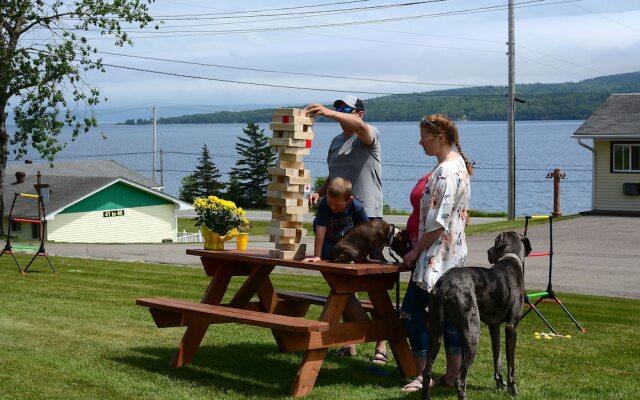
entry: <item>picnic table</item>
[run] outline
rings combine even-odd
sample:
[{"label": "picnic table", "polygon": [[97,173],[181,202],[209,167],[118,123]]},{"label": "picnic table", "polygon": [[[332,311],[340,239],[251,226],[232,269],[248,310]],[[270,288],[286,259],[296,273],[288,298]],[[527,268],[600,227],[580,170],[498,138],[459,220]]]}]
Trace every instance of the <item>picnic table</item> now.
[{"label": "picnic table", "polygon": [[[290,352],[303,351],[304,355],[288,395],[294,397],[305,396],[311,392],[322,364],[330,347],[384,340],[388,342],[400,372],[406,376],[415,376],[415,366],[406,337],[404,322],[397,314],[388,291],[393,288],[399,273],[409,269],[403,265],[388,265],[375,263],[343,264],[324,262],[305,263],[298,261],[270,258],[267,251],[255,250],[216,251],[189,249],[186,254],[200,256],[205,272],[212,279],[200,303],[164,298],[137,298],[137,305],[148,307],[157,328],[183,326],[187,328],[170,364],[170,368],[178,368],[191,363],[209,326],[220,323],[237,323],[270,328],[280,351]],[[277,291],[269,276],[276,266],[319,271],[330,287],[329,294]],[[234,276],[245,276],[246,280],[228,303],[220,304]],[[322,305],[323,309],[318,320],[304,318],[311,304]],[[357,300],[356,292],[367,292],[370,300]],[[252,301],[257,294],[257,301]]]}]

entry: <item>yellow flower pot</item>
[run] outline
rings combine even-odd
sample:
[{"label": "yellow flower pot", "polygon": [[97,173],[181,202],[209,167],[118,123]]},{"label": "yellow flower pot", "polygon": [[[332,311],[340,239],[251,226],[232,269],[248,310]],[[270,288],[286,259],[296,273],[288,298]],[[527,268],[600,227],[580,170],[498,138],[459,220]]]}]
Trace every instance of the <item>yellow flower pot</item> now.
[{"label": "yellow flower pot", "polygon": [[236,236],[239,233],[237,229],[233,229],[228,232],[223,236],[218,233],[213,231],[204,225],[201,225],[201,232],[204,239],[204,250],[224,250],[224,242],[229,240]]}]

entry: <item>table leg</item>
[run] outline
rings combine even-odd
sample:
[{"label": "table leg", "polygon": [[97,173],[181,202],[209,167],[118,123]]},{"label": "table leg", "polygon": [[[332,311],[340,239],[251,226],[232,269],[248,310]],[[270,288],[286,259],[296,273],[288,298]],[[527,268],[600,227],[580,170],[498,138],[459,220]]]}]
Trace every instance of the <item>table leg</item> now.
[{"label": "table leg", "polygon": [[[310,393],[313,388],[319,372],[328,350],[326,347],[322,349],[307,350],[303,358],[289,393],[290,397],[301,397]],[[320,321],[325,321],[331,323],[337,322],[341,316],[349,299],[350,294],[336,294],[332,292],[329,296],[320,317]]]},{"label": "table leg", "polygon": [[[194,318],[193,317],[169,365],[170,368],[178,368],[191,363],[204,336],[208,329],[209,323],[204,320]],[[228,269],[224,268],[217,268],[201,301],[203,303],[217,305],[221,302],[230,282],[232,275]]]},{"label": "table leg", "polygon": [[[396,363],[402,374],[406,377],[415,377],[417,373],[414,358],[411,352],[407,339],[402,339],[390,340],[388,341],[394,356]],[[374,292],[369,292],[369,297],[375,309],[375,314],[374,318],[392,318],[396,317],[396,311],[389,296],[388,292],[384,291],[378,291]]]}]

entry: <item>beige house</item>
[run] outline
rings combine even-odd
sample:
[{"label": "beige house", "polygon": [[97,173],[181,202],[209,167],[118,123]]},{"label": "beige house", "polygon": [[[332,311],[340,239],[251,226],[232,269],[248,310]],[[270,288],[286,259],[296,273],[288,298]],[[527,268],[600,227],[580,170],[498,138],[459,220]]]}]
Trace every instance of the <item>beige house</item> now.
[{"label": "beige house", "polygon": [[[82,161],[57,164],[51,170],[47,164],[16,164],[8,166],[5,175],[4,204],[5,208],[2,222],[6,232],[9,227],[12,235],[22,239],[34,240],[39,237],[39,225],[25,221],[43,219],[38,213],[37,199],[23,196],[16,196],[15,193],[35,194],[38,170],[42,173],[41,183],[49,186],[43,192],[46,221],[44,228],[45,240],[74,243],[158,243],[168,240],[175,240],[177,232],[176,210],[189,210],[194,208],[189,204],[152,188],[154,182],[113,161]],[[15,198],[12,217],[24,221],[11,221],[10,226],[8,218]],[[12,174],[16,177],[13,183]]]},{"label": "beige house", "polygon": [[[579,127],[571,137],[577,139],[579,144],[592,152],[592,213],[613,214],[640,214],[640,92],[631,94],[613,94]],[[581,141],[585,139],[591,139],[593,143],[592,147]]]}]

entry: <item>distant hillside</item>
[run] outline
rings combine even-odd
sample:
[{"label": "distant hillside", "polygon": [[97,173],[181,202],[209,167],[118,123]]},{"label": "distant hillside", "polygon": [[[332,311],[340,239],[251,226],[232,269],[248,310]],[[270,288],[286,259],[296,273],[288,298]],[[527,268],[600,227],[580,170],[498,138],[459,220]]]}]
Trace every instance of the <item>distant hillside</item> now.
[{"label": "distant hillside", "polygon": [[[417,121],[427,113],[444,113],[457,120],[507,120],[506,87],[490,86],[481,86],[472,88],[456,89],[379,97],[365,100],[366,116],[367,121]],[[640,92],[640,72],[629,73],[599,77],[582,81],[553,84],[524,84],[516,86],[516,98],[524,102],[518,102],[516,108],[516,116],[518,120],[545,120],[586,119],[611,93],[631,93]],[[231,123],[266,122],[271,120],[272,108],[237,112],[219,112],[158,119],[159,124]],[[124,124],[149,124],[150,120],[127,120]]]}]

